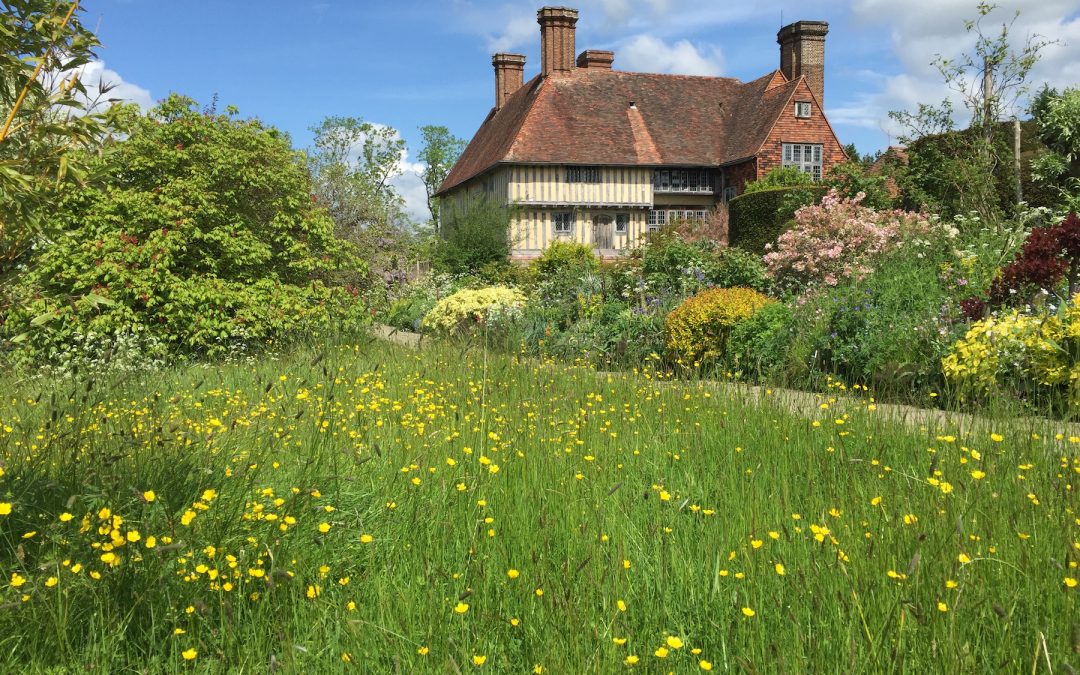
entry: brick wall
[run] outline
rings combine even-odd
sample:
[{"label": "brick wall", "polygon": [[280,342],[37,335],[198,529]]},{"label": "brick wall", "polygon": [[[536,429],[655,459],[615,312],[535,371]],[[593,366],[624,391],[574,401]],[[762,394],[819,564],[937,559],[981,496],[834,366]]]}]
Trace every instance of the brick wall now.
[{"label": "brick wall", "polygon": [[[758,155],[757,170],[757,178],[763,177],[769,170],[782,165],[782,143],[807,143],[823,145],[823,175],[826,175],[831,167],[846,160],[843,149],[820,108],[811,95],[805,79],[799,86],[788,105],[772,130]],[[811,116],[806,119],[795,118],[794,106],[795,101],[811,102],[812,106]]]},{"label": "brick wall", "polygon": [[751,160],[740,164],[725,168],[725,179],[724,183],[725,187],[735,186],[738,194],[743,193],[745,184],[758,178],[757,166],[755,161]]}]

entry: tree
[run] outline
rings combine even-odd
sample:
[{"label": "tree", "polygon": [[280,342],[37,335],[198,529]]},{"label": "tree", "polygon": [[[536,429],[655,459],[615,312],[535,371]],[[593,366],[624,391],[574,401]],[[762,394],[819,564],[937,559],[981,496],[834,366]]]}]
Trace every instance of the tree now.
[{"label": "tree", "polygon": [[1038,180],[1059,190],[1072,209],[1080,207],[1077,187],[1080,174],[1080,88],[1067,88],[1060,94],[1053,90],[1044,89],[1032,105],[1040,138],[1048,149],[1033,162],[1032,169]]},{"label": "tree", "polygon": [[427,125],[420,128],[423,138],[423,145],[418,157],[425,167],[421,175],[426,191],[428,208],[431,215],[431,223],[436,234],[440,234],[440,217],[438,200],[434,195],[464,150],[466,145],[464,140],[451,134],[448,128],[444,126]]},{"label": "tree", "polygon": [[110,87],[101,82],[92,98],[79,74],[81,68],[93,60],[97,37],[82,24],[78,0],[5,0],[0,15],[0,282],[10,275],[18,264],[24,263],[31,249],[45,245],[55,233],[46,229],[48,210],[61,183],[82,181],[88,177],[87,165],[91,158],[87,150],[100,148],[112,126],[113,116],[98,109]]},{"label": "tree", "polygon": [[328,117],[318,126],[313,128],[315,149],[311,156],[311,169],[314,180],[315,195],[321,204],[326,207],[337,226],[340,237],[368,243],[399,229],[404,221],[403,200],[389,181],[401,172],[401,163],[405,155],[405,143],[396,130],[390,127],[370,123],[354,117]]},{"label": "tree", "polygon": [[361,276],[346,276],[362,268],[349,252],[351,248],[334,237],[334,225],[324,209],[312,202],[310,176],[303,156],[291,148],[286,135],[255,120],[240,120],[231,114],[202,114],[192,100],[174,95],[143,117],[132,105],[120,107],[133,118],[127,138],[118,142],[112,152],[90,160],[92,170],[103,176],[102,185],[62,186],[49,217],[49,227],[63,234],[14,287],[15,304],[1,330],[19,346],[23,361],[47,360],[67,345],[89,336],[138,335],[174,353],[212,354],[238,345],[255,346],[354,318]]},{"label": "tree", "polygon": [[[950,59],[939,53],[932,62],[941,75],[945,84],[963,104],[971,118],[967,133],[955,133],[954,108],[948,99],[937,105],[920,104],[917,112],[893,111],[888,115],[907,129],[900,139],[909,145],[929,136],[941,135],[945,142],[935,144],[942,154],[927,162],[940,169],[948,185],[943,187],[958,196],[959,209],[977,211],[988,223],[997,221],[1001,205],[994,189],[996,172],[1012,170],[1012,165],[1003,161],[1011,152],[1010,145],[994,137],[1000,121],[1017,116],[1017,103],[1029,92],[1028,76],[1040,57],[1042,49],[1056,42],[1037,35],[1029,36],[1020,47],[1014,48],[1010,39],[1010,31],[1019,15],[1018,11],[998,29],[990,30],[984,24],[997,6],[981,1],[976,7],[977,18],[964,22],[965,30],[976,39],[972,50]],[[912,172],[919,163],[918,153],[913,151],[911,158]],[[923,194],[934,194],[934,190],[920,189]]]},{"label": "tree", "polygon": [[511,210],[497,203],[485,194],[474,199],[464,208],[455,211],[447,219],[443,236],[437,241],[435,251],[435,262],[442,270],[458,274],[477,273],[486,267],[504,265],[508,260],[511,246],[510,235]]}]

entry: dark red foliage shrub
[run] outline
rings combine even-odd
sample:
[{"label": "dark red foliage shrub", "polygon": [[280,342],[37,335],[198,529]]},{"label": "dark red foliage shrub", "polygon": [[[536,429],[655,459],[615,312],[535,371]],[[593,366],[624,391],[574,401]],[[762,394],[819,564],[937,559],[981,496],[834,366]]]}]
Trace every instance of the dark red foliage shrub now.
[{"label": "dark red foliage shrub", "polygon": [[963,317],[969,321],[975,321],[983,319],[986,315],[987,303],[983,300],[977,297],[970,297],[960,301],[960,307]]},{"label": "dark red foliage shrub", "polygon": [[1042,289],[1051,290],[1069,274],[1071,293],[1080,259],[1080,220],[1075,213],[1070,213],[1059,225],[1034,228],[1017,257],[1013,262],[1003,268],[1000,276],[991,284],[990,299],[994,305],[1021,304],[1028,301],[1032,294]]},{"label": "dark red foliage shrub", "polygon": [[1059,240],[1062,251],[1071,259],[1080,258],[1080,219],[1075,212],[1070,212],[1059,226]]}]

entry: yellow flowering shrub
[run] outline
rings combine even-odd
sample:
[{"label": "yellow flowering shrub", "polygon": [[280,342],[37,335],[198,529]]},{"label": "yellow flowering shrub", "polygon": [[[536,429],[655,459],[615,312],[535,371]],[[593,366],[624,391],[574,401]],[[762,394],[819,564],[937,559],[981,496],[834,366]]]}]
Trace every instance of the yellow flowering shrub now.
[{"label": "yellow flowering shrub", "polygon": [[1080,387],[1080,361],[1076,358],[1080,337],[1080,294],[1066,307],[1063,317],[1025,314],[1015,311],[1002,316],[988,318],[974,324],[963,338],[955,343],[949,354],[942,359],[943,372],[948,380],[963,390],[983,394],[995,391],[1010,383],[1022,383],[1047,388],[1068,385],[1075,401]]},{"label": "yellow flowering shrub", "polygon": [[453,294],[439,301],[423,318],[422,325],[425,329],[447,334],[461,333],[476,325],[495,319],[511,317],[523,307],[526,301],[525,295],[517,289],[499,286],[476,289],[466,289]]},{"label": "yellow flowering shrub", "polygon": [[666,344],[670,354],[684,365],[698,364],[702,359],[714,357],[722,352],[730,330],[738,321],[748,318],[757,310],[773,301],[763,294],[748,288],[737,287],[706,290],[687,299],[667,316],[666,323]]}]

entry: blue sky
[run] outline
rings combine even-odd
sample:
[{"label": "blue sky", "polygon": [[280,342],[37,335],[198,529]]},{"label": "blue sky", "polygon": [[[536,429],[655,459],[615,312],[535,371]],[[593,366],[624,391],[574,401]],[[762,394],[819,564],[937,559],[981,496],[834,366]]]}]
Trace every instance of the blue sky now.
[{"label": "blue sky", "polygon": [[[86,24],[98,27],[103,46],[94,69],[116,84],[121,95],[147,105],[175,90],[207,103],[212,95],[290,133],[298,148],[310,144],[309,128],[330,115],[354,116],[398,129],[411,148],[418,147],[418,126],[441,123],[468,140],[492,105],[494,85],[489,55],[500,50],[526,54],[526,80],[536,72],[539,59],[539,30],[534,17],[540,0],[265,0],[261,2],[234,0],[84,0]],[[579,0],[565,3],[580,9],[576,48],[614,49],[616,69],[729,76],[748,81],[778,67],[779,54],[775,36],[780,24],[805,18],[830,22],[826,48],[826,110],[840,138],[865,152],[886,147],[898,132],[887,120],[888,109],[911,109],[919,102],[935,102],[949,94],[929,64],[936,54],[952,55],[971,44],[962,21],[974,15],[974,0],[771,0],[737,3],[726,0]],[[1047,49],[1033,79],[1063,86],[1080,83],[1080,0],[1002,0],[988,23],[999,25],[1021,12],[1011,31],[1018,43],[1034,32],[1063,42]],[[402,175],[395,181],[416,217],[423,215],[422,191],[411,156],[402,163]]]}]

